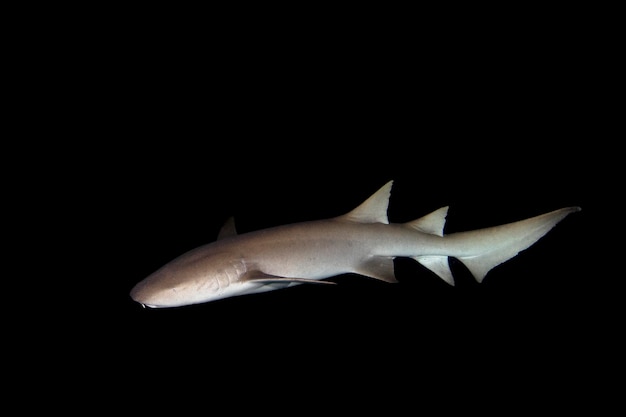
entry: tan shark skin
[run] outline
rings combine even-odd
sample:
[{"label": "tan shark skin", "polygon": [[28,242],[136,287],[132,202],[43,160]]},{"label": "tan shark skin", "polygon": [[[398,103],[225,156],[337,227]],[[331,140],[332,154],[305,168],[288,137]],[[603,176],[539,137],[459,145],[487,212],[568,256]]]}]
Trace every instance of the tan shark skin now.
[{"label": "tan shark skin", "polygon": [[296,223],[236,235],[232,217],[224,225],[216,241],[196,248],[171,261],[134,286],[130,293],[131,298],[144,306],[156,308],[185,306],[236,296],[280,289],[304,283],[321,284],[333,284],[327,278],[347,273],[354,273],[392,283],[396,281],[393,261],[394,257],[410,257],[421,263],[448,283],[454,286],[454,280],[448,262],[448,257],[455,257],[465,264],[478,282],[493,268],[532,245],[569,214],[580,210],[580,207],[568,207],[523,220],[498,226],[444,235],[443,231],[448,207],[442,208],[411,222],[389,224],[387,213],[389,199],[393,181],[389,181],[358,207],[344,215],[329,219]]}]

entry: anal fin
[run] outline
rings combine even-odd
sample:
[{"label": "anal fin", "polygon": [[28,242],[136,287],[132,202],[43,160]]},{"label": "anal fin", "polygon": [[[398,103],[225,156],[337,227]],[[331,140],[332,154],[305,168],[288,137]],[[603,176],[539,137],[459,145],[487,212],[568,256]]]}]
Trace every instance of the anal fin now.
[{"label": "anal fin", "polygon": [[413,257],[415,260],[437,275],[443,280],[447,283],[453,286],[455,285],[454,279],[450,268],[447,256],[419,256],[417,257]]}]

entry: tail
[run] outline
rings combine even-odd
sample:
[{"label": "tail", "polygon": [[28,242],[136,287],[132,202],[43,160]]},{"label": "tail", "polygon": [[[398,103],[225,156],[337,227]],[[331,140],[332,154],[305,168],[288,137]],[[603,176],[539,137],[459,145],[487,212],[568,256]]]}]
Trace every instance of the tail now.
[{"label": "tail", "polygon": [[[564,218],[571,213],[581,211],[581,207],[567,207],[531,218],[498,226],[463,232],[454,233],[445,236],[447,243],[454,248],[455,255],[469,270],[478,282],[482,282],[488,272],[498,265],[512,258],[535,243]],[[443,225],[447,211],[445,207],[415,221],[408,223],[410,227],[429,233],[443,236]],[[413,258],[435,273],[449,284],[454,285],[454,281],[449,266],[447,256],[421,256]]]}]

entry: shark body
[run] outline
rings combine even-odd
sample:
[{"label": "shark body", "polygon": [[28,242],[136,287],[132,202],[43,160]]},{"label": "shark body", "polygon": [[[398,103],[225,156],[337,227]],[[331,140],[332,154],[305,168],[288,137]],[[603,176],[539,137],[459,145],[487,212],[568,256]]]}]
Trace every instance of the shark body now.
[{"label": "shark body", "polygon": [[456,257],[467,267],[477,281],[481,282],[490,270],[533,244],[570,213],[580,211],[580,207],[567,207],[520,221],[487,228],[443,235],[448,206],[410,222],[389,224],[387,215],[389,198],[393,181],[389,181],[360,205],[346,214],[328,219],[289,224],[237,235],[232,217],[224,224],[216,241],[191,250],[174,259],[134,286],[130,293],[131,298],[144,306],[155,308],[174,307],[208,302],[229,297],[275,290],[305,283],[318,284],[334,284],[326,278],[348,273],[354,273],[391,283],[396,282],[393,259],[397,257],[411,257],[451,285],[455,284],[447,258]]}]

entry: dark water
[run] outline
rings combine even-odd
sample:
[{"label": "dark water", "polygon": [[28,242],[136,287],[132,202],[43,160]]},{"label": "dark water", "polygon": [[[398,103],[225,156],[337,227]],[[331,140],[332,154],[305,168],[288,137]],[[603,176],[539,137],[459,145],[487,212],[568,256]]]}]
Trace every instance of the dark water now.
[{"label": "dark water", "polygon": [[[107,117],[88,120],[91,147],[80,154],[76,169],[67,169],[63,182],[73,203],[63,214],[80,225],[78,237],[59,245],[63,250],[61,274],[69,270],[78,274],[63,318],[45,327],[56,336],[39,340],[38,346],[62,345],[69,360],[51,359],[59,374],[71,364],[79,367],[77,384],[109,378],[106,401],[98,394],[98,404],[119,404],[120,398],[128,398],[134,410],[147,410],[197,404],[214,412],[224,402],[235,411],[242,403],[290,409],[295,413],[326,406],[336,397],[347,409],[400,404],[418,412],[422,401],[448,406],[470,404],[478,410],[500,397],[511,409],[530,408],[546,399],[557,410],[560,404],[576,404],[607,364],[605,354],[613,349],[616,277],[595,268],[606,261],[594,253],[603,247],[598,235],[606,215],[598,200],[606,196],[600,185],[614,178],[597,151],[586,146],[598,132],[583,99],[568,88],[567,66],[555,66],[546,80],[541,72],[467,70],[463,79],[435,69],[410,84],[406,72],[370,88],[358,75],[307,83],[295,78],[276,89],[269,83],[238,84],[232,90],[222,86],[217,94],[193,93],[189,86],[156,91],[148,80],[133,90],[133,95],[108,107]],[[452,288],[412,260],[396,259],[397,285],[352,275],[339,276],[337,286],[300,286],[289,289],[172,309],[144,309],[128,297],[132,286],[171,259],[192,248],[214,240],[223,222],[233,214],[240,233],[292,222],[332,217],[350,211],[390,179],[395,181],[388,213],[391,222],[407,222],[446,205],[450,206],[445,231],[451,233],[519,220],[566,206],[582,206],[582,211],[568,216],[535,245],[490,272],[480,285],[458,261],[450,260],[458,284]],[[266,86],[251,91],[246,85]]]}]

